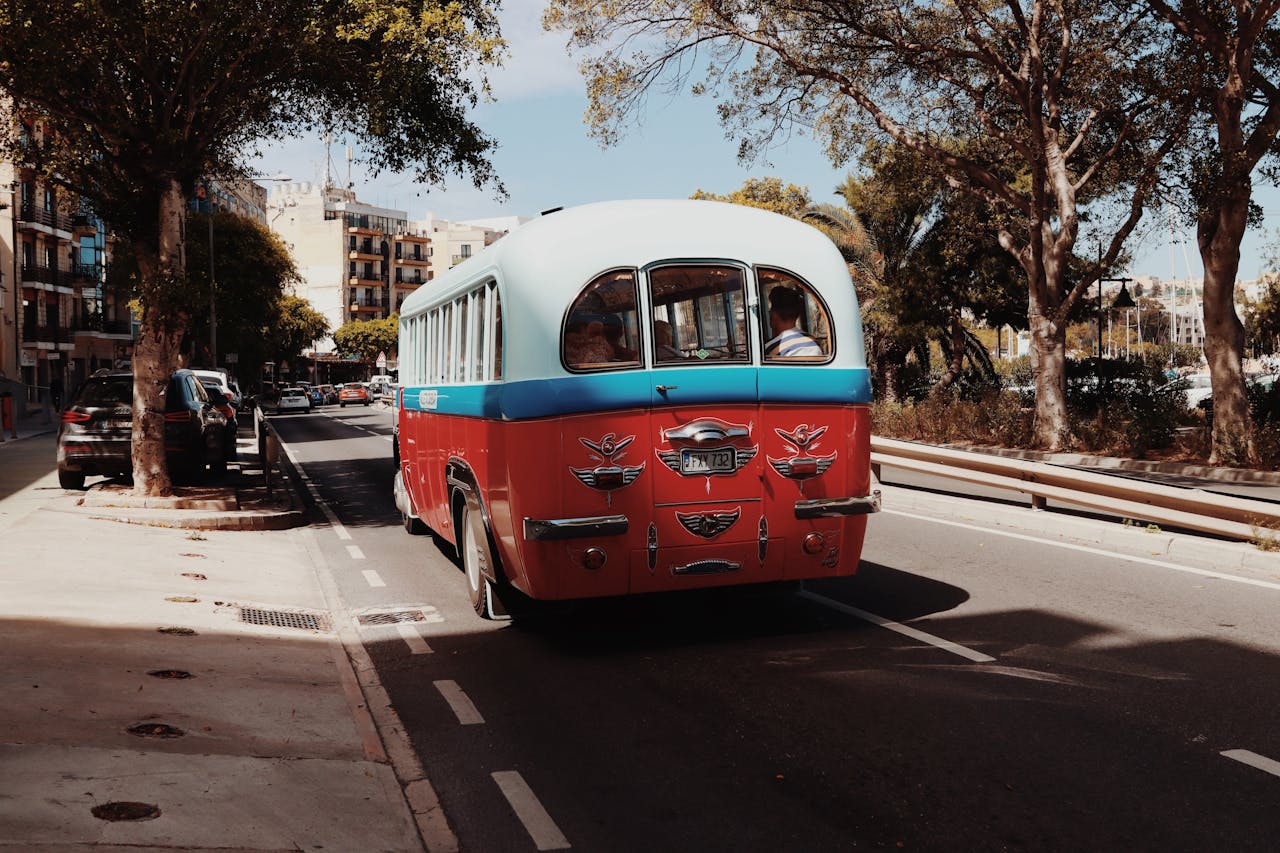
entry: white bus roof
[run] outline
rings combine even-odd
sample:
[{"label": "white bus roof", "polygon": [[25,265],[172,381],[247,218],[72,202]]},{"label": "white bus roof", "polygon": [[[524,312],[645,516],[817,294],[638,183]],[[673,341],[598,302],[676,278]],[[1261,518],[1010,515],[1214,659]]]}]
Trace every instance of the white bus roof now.
[{"label": "white bus roof", "polygon": [[[781,268],[799,276],[821,293],[838,325],[837,366],[864,367],[861,320],[847,265],[830,239],[810,225],[772,212],[720,202],[693,200],[633,200],[600,202],[562,210],[531,221],[419,289],[402,304],[402,320],[465,293],[489,277],[498,281],[505,316],[510,321],[506,333],[508,365],[520,365],[520,375],[543,376],[562,374],[557,347],[547,345],[558,338],[561,324],[570,304],[588,282],[604,271],[681,259],[722,260]],[[523,340],[523,330],[530,332],[530,341]]]}]

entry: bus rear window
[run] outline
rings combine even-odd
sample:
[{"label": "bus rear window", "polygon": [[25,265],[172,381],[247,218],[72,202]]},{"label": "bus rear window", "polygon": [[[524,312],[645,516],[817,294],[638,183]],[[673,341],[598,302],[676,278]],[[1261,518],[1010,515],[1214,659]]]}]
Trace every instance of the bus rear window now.
[{"label": "bus rear window", "polygon": [[655,365],[684,365],[708,362],[748,362],[750,355],[746,323],[744,274],[742,269],[733,266],[705,264],[656,267],[648,272],[654,315],[653,341]]},{"label": "bus rear window", "polygon": [[761,268],[757,270],[762,305],[767,307],[761,313],[764,324],[762,335],[765,341],[764,358],[766,362],[783,361],[789,363],[822,363],[829,360],[834,349],[831,327],[825,306],[814,290],[796,277],[780,270]]},{"label": "bus rear window", "polygon": [[563,357],[565,365],[574,370],[600,370],[639,367],[639,323],[635,273],[631,270],[618,270],[601,275],[585,287],[574,302],[566,319],[563,337]]}]

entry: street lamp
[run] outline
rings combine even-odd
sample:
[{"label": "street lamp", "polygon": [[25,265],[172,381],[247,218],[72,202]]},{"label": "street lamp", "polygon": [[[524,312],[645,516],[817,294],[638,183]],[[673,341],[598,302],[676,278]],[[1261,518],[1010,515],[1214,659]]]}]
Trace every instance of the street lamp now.
[{"label": "street lamp", "polygon": [[1127,284],[1133,280],[1127,277],[1120,278],[1099,278],[1098,284],[1097,321],[1098,326],[1097,347],[1098,352],[1097,357],[1101,362],[1102,354],[1102,328],[1103,306],[1103,284],[1111,282],[1117,282],[1121,283],[1121,289],[1111,304],[1111,308],[1133,308],[1136,304],[1127,290]]}]

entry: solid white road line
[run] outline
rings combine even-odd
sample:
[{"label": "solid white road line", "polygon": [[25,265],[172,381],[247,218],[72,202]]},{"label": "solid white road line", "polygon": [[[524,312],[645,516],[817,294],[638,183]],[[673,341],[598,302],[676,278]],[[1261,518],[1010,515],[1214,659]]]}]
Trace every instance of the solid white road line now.
[{"label": "solid white road line", "polygon": [[484,720],[471,700],[454,680],[440,680],[432,682],[458,718],[460,725],[472,725],[483,724]]},{"label": "solid white road line", "polygon": [[1048,539],[965,523],[914,514],[896,510],[882,510],[889,514],[977,531],[983,533],[1059,547],[1110,558],[1114,558],[1197,575],[1276,590],[1280,590],[1280,583],[1270,582],[1192,567],[1071,543]]},{"label": "solid white road line", "polygon": [[325,502],[318,502],[318,506],[329,521],[334,531],[339,538],[345,540],[352,540],[351,536],[332,509]]},{"label": "solid white road line", "polygon": [[993,662],[997,659],[990,656],[908,626],[888,620],[866,611],[842,603],[803,589],[799,596],[836,610],[859,618],[911,638],[979,663]]},{"label": "solid white road line", "polygon": [[549,850],[570,849],[571,845],[538,800],[528,785],[517,771],[501,771],[490,774],[533,840],[538,850]]},{"label": "solid white road line", "polygon": [[1238,749],[1220,752],[1222,756],[1235,760],[1280,778],[1280,762],[1247,750]]},{"label": "solid white road line", "polygon": [[355,545],[347,545],[346,549],[352,559],[365,559],[365,556],[359,546]]},{"label": "solid white road line", "polygon": [[363,570],[362,574],[371,588],[379,588],[386,587],[386,583],[381,579],[379,574],[373,570]]},{"label": "solid white road line", "polygon": [[409,647],[411,654],[431,654],[433,651],[413,625],[406,623],[398,623],[395,625],[397,632]]}]

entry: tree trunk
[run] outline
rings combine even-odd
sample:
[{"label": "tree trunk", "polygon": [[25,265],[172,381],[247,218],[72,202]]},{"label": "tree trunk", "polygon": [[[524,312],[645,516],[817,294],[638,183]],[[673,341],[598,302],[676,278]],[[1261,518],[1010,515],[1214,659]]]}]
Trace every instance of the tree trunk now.
[{"label": "tree trunk", "polygon": [[932,390],[931,394],[938,394],[944,392],[960,376],[965,352],[965,336],[961,313],[957,309],[952,311],[950,321],[950,357],[947,370]]},{"label": "tree trunk", "polygon": [[1061,326],[1040,314],[1033,314],[1029,317],[1032,344],[1030,356],[1036,396],[1033,429],[1035,446],[1055,452],[1061,448],[1068,432],[1065,386],[1066,344],[1065,326]]},{"label": "tree trunk", "polygon": [[185,273],[184,233],[185,201],[177,180],[169,180],[164,186],[159,207],[158,243],[153,253],[145,241],[135,241],[143,294],[142,318],[133,356],[134,393],[132,460],[135,494],[147,496],[164,496],[172,493],[172,483],[165,456],[165,395],[169,377],[176,365],[182,317],[168,317],[164,296],[180,285]]},{"label": "tree trunk", "polygon": [[1200,252],[1204,269],[1203,298],[1205,330],[1205,354],[1208,361],[1213,398],[1212,450],[1209,462],[1214,465],[1249,465],[1257,462],[1252,437],[1252,427],[1242,364],[1244,329],[1234,305],[1234,287],[1239,265],[1240,245],[1245,229],[1249,193],[1247,176],[1243,193],[1232,193],[1222,200],[1218,208],[1201,217],[1197,227]]},{"label": "tree trunk", "polygon": [[885,336],[877,336],[873,349],[874,368],[876,376],[876,386],[880,401],[892,403],[902,402],[902,369],[905,364],[908,352],[895,341],[890,340]]}]

